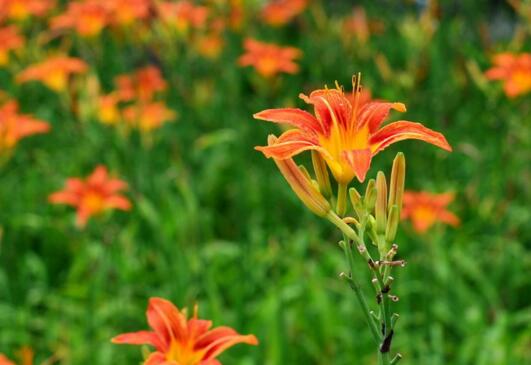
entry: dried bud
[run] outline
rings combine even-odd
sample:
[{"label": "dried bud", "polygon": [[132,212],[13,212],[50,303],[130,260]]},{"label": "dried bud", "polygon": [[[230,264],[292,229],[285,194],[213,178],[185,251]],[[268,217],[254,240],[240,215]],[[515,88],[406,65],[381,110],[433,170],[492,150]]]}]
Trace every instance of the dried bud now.
[{"label": "dried bud", "polygon": [[315,151],[311,152],[313,166],[316,177],[319,187],[320,191],[325,198],[330,198],[332,194],[331,184],[330,182],[328,170],[325,162],[319,153]]},{"label": "dried bud", "polygon": [[383,172],[379,171],[377,175],[376,184],[376,203],[375,207],[376,229],[377,234],[384,234],[386,230],[387,212],[387,187],[386,180],[385,176]]},{"label": "dried bud", "polygon": [[400,219],[398,208],[395,204],[390,208],[387,223],[385,230],[385,241],[389,243],[393,242],[395,240]]},{"label": "dried bud", "polygon": [[398,153],[393,162],[393,164],[390,183],[389,200],[388,206],[391,207],[394,205],[396,205],[398,209],[398,213],[400,213],[402,206],[402,202],[404,190],[405,182],[405,173],[406,165],[405,158],[403,153]]},{"label": "dried bud", "polygon": [[374,179],[372,179],[368,182],[367,186],[364,199],[364,204],[365,208],[369,213],[373,211],[376,200],[376,191],[375,187],[376,183]]}]

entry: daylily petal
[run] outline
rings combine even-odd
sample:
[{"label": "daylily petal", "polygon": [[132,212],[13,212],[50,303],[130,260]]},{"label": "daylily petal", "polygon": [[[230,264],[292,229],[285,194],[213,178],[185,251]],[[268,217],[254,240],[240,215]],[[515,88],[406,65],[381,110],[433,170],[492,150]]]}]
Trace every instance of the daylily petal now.
[{"label": "daylily petal", "polygon": [[62,191],[54,193],[50,194],[47,200],[51,203],[56,204],[64,204],[74,206],[78,205],[79,201],[79,196],[68,191]]},{"label": "daylily petal", "polygon": [[255,147],[255,149],[262,152],[266,157],[270,158],[272,157],[276,159],[286,159],[307,150],[317,150],[325,152],[319,145],[317,139],[310,137],[299,130],[294,129],[286,132],[279,137],[276,142],[267,146],[261,146]]},{"label": "daylily petal", "polygon": [[244,343],[252,345],[257,345],[259,340],[253,335],[240,335],[232,329],[227,327],[219,327],[209,332],[196,343],[197,348],[205,347],[206,353],[204,360],[209,360],[214,358],[227,349],[239,343]]},{"label": "daylily petal", "polygon": [[310,133],[322,133],[322,129],[320,123],[314,116],[307,112],[300,109],[292,108],[282,108],[280,109],[268,109],[260,112],[253,115],[254,118],[271,122],[288,124]]},{"label": "daylily petal", "polygon": [[390,124],[384,127],[374,134],[370,139],[371,148],[373,155],[381,151],[390,145],[401,140],[412,139],[418,139],[437,146],[450,152],[452,149],[443,135],[430,129],[425,127],[421,124],[407,121],[399,121]]},{"label": "daylily petal", "polygon": [[334,89],[324,89],[322,90],[317,90],[312,92],[309,97],[303,94],[298,96],[306,102],[306,103],[314,105],[315,113],[322,126],[323,132],[327,135],[332,125],[336,122],[346,127],[351,122],[352,106],[348,98],[344,95],[342,91]]},{"label": "daylily petal", "polygon": [[111,341],[112,343],[119,344],[142,345],[146,344],[151,345],[157,348],[161,348],[161,343],[159,338],[156,333],[149,331],[139,331],[135,332],[127,333],[116,336]]},{"label": "daylily petal", "polygon": [[89,177],[88,176],[87,182],[91,185],[98,185],[103,184],[107,181],[108,172],[106,167],[102,165],[98,165]]},{"label": "daylily petal", "polygon": [[459,225],[460,224],[460,220],[454,213],[444,210],[438,214],[438,218],[441,222],[454,226],[454,227]]},{"label": "daylily petal", "polygon": [[382,102],[374,101],[376,102],[370,102],[364,105],[359,112],[357,129],[361,129],[363,126],[368,125],[370,133],[373,133],[378,130],[378,129],[387,117],[391,109],[393,109],[401,112],[405,112],[406,108],[404,104],[400,103]]},{"label": "daylily petal", "polygon": [[372,156],[371,149],[363,149],[359,150],[344,151],[343,156],[349,163],[354,171],[355,174],[359,181],[363,182],[370,167]]},{"label": "daylily petal", "polygon": [[159,352],[154,352],[147,358],[143,365],[172,365],[172,363],[166,361],[166,357],[163,353]]},{"label": "daylily petal", "polygon": [[131,209],[131,204],[129,200],[124,197],[117,195],[116,195],[108,197],[105,201],[105,204],[107,208],[113,208],[122,210],[127,211]]},{"label": "daylily petal", "polygon": [[148,323],[153,330],[158,334],[160,338],[164,340],[163,347],[158,350],[166,351],[172,339],[179,341],[186,337],[186,318],[171,302],[161,298],[151,298],[148,306],[147,313]]}]

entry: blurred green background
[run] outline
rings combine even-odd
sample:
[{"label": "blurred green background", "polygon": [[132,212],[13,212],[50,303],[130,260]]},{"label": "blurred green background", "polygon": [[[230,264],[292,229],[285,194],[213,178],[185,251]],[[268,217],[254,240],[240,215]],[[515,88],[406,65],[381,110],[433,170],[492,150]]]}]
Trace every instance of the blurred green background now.
[{"label": "blurred green background", "polygon": [[[400,142],[376,156],[369,177],[374,177],[379,168],[389,171],[395,152],[404,151],[408,162],[406,189],[435,192],[456,191],[456,200],[450,207],[462,220],[460,228],[438,226],[420,236],[405,221],[396,240],[408,265],[395,273],[400,317],[392,349],[404,354],[403,364],[531,365],[531,103],[530,94],[508,100],[499,83],[486,82],[481,73],[491,66],[490,58],[495,52],[531,50],[529,20],[504,1],[443,1],[430,11],[422,1],[313,1],[302,15],[278,29],[254,20],[261,3],[244,1],[248,18],[241,31],[225,31],[225,47],[217,60],[203,59],[184,41],[176,41],[167,49],[133,36],[118,36],[106,29],[98,39],[87,41],[72,34],[69,40],[55,39],[43,47],[54,49],[69,44],[70,53],[86,60],[106,91],[111,91],[113,77],[152,63],[160,68],[169,85],[165,102],[179,114],[178,121],[153,132],[149,145],[136,133],[125,135],[96,121],[77,121],[58,96],[37,83],[18,85],[12,74],[47,51],[36,48],[9,69],[0,70],[1,88],[19,101],[22,110],[52,123],[51,133],[22,140],[10,161],[0,167],[0,350],[13,359],[18,348],[29,344],[36,353],[36,365],[56,353],[61,364],[138,364],[142,356],[138,347],[111,345],[110,338],[120,333],[148,328],[144,313],[150,296],[163,296],[181,307],[199,303],[200,316],[259,337],[259,347],[238,346],[219,358],[225,364],[375,364],[373,343],[352,291],[337,277],[347,267],[336,243],[341,238],[331,225],[310,214],[297,199],[273,164],[252,148],[265,144],[267,134],[281,131],[274,125],[252,120],[252,114],[263,109],[290,105],[307,108],[296,95],[338,82],[350,90],[350,77],[359,70],[374,97],[405,102],[409,112],[396,118],[418,121],[444,134],[455,150],[451,154],[418,142]],[[47,195],[62,188],[67,176],[87,176],[97,164],[106,164],[113,174],[129,183],[128,196],[135,207],[129,213],[117,212],[92,219],[84,231],[75,228],[73,208],[49,205]],[[237,66],[244,38],[249,37],[302,49],[299,74],[278,76],[273,82],[260,78],[253,69]],[[365,8],[371,32],[366,42],[346,33],[342,23],[356,5]],[[43,20],[24,25],[27,37],[35,37],[47,26]],[[360,260],[359,271],[369,296],[368,275]]]}]

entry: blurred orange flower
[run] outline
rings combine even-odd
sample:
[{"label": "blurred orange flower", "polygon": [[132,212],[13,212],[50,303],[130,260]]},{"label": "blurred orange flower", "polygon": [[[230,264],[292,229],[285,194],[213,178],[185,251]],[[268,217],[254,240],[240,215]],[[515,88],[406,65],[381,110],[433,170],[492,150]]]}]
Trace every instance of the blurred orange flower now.
[{"label": "blurred orange flower", "polygon": [[163,78],[159,69],[154,66],[147,66],[138,70],[134,73],[130,75],[123,75],[116,77],[115,82],[117,88],[117,92],[120,98],[125,101],[132,100],[136,98],[143,101],[151,100],[157,92],[163,91],[167,88],[167,83]]},{"label": "blurred orange flower", "polygon": [[119,96],[115,93],[111,93],[100,97],[99,100],[98,116],[101,121],[105,124],[115,124],[119,122],[121,118],[121,113],[118,104],[120,100]]},{"label": "blurred orange flower", "polygon": [[497,55],[493,59],[494,66],[491,69],[487,70],[485,74],[488,79],[495,80],[504,80],[504,90],[507,96],[513,98],[519,95],[525,94],[531,91],[531,53],[512,54],[510,53],[502,53]]},{"label": "blurred orange flower", "polygon": [[8,26],[0,29],[0,66],[4,66],[8,64],[9,60],[9,51],[20,49],[24,44],[24,37],[20,35],[17,26]]},{"label": "blurred orange flower", "polygon": [[366,13],[364,8],[360,7],[356,7],[348,18],[345,19],[343,26],[343,32],[348,35],[353,35],[357,39],[359,43],[364,44],[368,41],[370,34],[370,30]]},{"label": "blurred orange flower", "polygon": [[8,359],[5,355],[1,354],[0,355],[0,365],[16,365],[16,364]]},{"label": "blurred orange flower", "polygon": [[0,0],[0,21],[6,19],[11,19],[21,21],[26,19],[31,16],[37,16],[39,17],[44,15],[55,6],[55,0]]},{"label": "blurred orange flower", "polygon": [[107,0],[105,3],[110,14],[110,23],[117,24],[123,26],[127,26],[136,21],[145,19],[149,16],[151,0]]},{"label": "blurred orange flower", "polygon": [[419,192],[405,191],[403,198],[402,218],[406,219],[410,219],[415,230],[420,233],[424,233],[437,222],[440,222],[454,226],[458,226],[460,222],[459,218],[454,214],[446,209],[449,204],[454,200],[454,193],[433,194],[426,192]]},{"label": "blurred orange flower", "polygon": [[18,113],[18,103],[15,101],[9,101],[0,107],[0,153],[6,150],[12,149],[22,139],[34,134],[42,134],[47,132],[51,129],[48,123],[34,118],[28,115],[23,115]]},{"label": "blurred orange flower", "polygon": [[148,365],[178,364],[195,365],[221,365],[215,358],[227,349],[239,343],[244,343],[257,346],[258,341],[254,335],[241,335],[231,328],[223,326],[211,329],[212,321],[197,319],[197,306],[191,319],[187,319],[186,309],[180,310],[167,300],[160,298],[151,298],[146,313],[148,322],[153,331],[141,331],[123,334],[112,339],[112,343],[139,345],[147,344],[154,347],[156,351],[150,354],[143,364]]},{"label": "blurred orange flower", "polygon": [[77,209],[77,215],[76,224],[80,227],[84,227],[91,216],[97,215],[109,210],[116,209],[127,211],[131,209],[131,203],[127,198],[120,194],[120,191],[127,189],[127,183],[118,179],[110,178],[106,167],[100,164],[86,180],[79,178],[71,178],[67,179],[64,191],[55,192],[49,196],[49,201],[54,204],[63,204],[72,206]]},{"label": "blurred orange flower", "polygon": [[32,81],[41,81],[48,87],[56,92],[60,92],[65,90],[68,84],[69,76],[72,74],[77,74],[84,73],[88,68],[87,64],[82,59],[60,55],[58,56],[52,56],[40,63],[30,66],[21,72],[17,77],[17,81],[21,83]]},{"label": "blurred orange flower", "polygon": [[185,0],[175,2],[169,1],[162,1],[157,4],[157,8],[160,19],[166,24],[173,26],[180,31],[187,31],[190,27],[195,28],[200,28],[205,25],[209,14],[209,7],[194,5],[193,2]]},{"label": "blurred orange flower", "polygon": [[360,106],[359,99],[362,89],[354,79],[356,94],[354,102],[344,95],[342,88],[317,90],[312,92],[309,97],[303,94],[299,95],[305,102],[314,106],[315,117],[306,111],[292,108],[274,109],[265,110],[254,115],[256,119],[289,124],[296,128],[283,133],[273,144],[256,148],[269,158],[286,159],[307,150],[315,150],[319,152],[330,168],[335,178],[339,183],[346,184],[356,176],[360,182],[364,181],[367,172],[370,166],[372,157],[393,143],[407,139],[419,139],[450,151],[450,146],[443,135],[427,128],[421,124],[408,121],[398,121],[381,128],[391,109],[405,112],[405,104],[377,101],[372,101]]},{"label": "blurred orange flower", "polygon": [[68,2],[68,7],[63,13],[52,18],[50,22],[50,26],[52,30],[63,29],[73,29],[80,35],[84,37],[92,37],[100,34],[104,27],[108,24],[109,18],[108,10],[104,2],[97,0],[85,0],[83,1],[76,1]]},{"label": "blurred orange flower", "polygon": [[244,43],[245,53],[239,58],[238,62],[240,66],[253,66],[260,75],[268,78],[273,76],[280,72],[283,72],[293,74],[298,72],[299,67],[294,61],[295,59],[300,58],[302,54],[299,49],[292,47],[283,47],[273,44],[261,42],[251,38],[247,38]]},{"label": "blurred orange flower", "polygon": [[154,129],[159,128],[166,122],[173,120],[176,116],[175,112],[167,108],[167,106],[162,102],[153,102],[149,103],[138,103],[130,106],[124,109],[124,119],[131,125],[138,128],[143,132],[149,132]]},{"label": "blurred orange flower", "polygon": [[290,21],[295,17],[304,11],[307,6],[308,2],[307,0],[272,0],[263,7],[261,14],[263,21],[270,25],[274,26],[278,26],[286,24]]}]

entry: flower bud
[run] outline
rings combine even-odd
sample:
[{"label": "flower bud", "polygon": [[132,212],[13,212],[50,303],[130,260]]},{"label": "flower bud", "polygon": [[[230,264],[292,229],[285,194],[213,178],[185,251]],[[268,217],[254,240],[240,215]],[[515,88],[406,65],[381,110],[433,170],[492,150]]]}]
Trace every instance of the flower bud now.
[{"label": "flower bud", "polygon": [[383,172],[379,171],[377,175],[376,184],[376,203],[375,207],[376,229],[377,234],[384,234],[386,229],[387,211],[387,187],[386,180],[385,176]]},{"label": "flower bud", "polygon": [[320,192],[322,193],[325,198],[330,198],[332,194],[331,184],[330,182],[329,175],[326,164],[319,152],[312,150],[311,153],[313,166],[316,177],[319,187]]},{"label": "flower bud", "polygon": [[400,219],[399,211],[397,205],[393,205],[390,209],[387,223],[385,231],[385,238],[386,242],[390,243],[393,242],[396,237],[396,235]]},{"label": "flower bud", "polygon": [[378,239],[376,231],[376,222],[375,218],[371,215],[368,217],[367,224],[367,234],[369,237],[373,245],[378,246]]},{"label": "flower bud", "polygon": [[349,190],[349,194],[351,202],[352,205],[360,220],[363,215],[363,202],[361,201],[361,197],[358,191],[354,188],[350,188]]},{"label": "flower bud", "polygon": [[[315,186],[308,174],[300,169],[291,158],[282,160],[280,159],[274,159],[275,162],[280,171],[292,189],[302,202],[314,213],[320,216],[326,216],[331,209],[328,202]],[[270,145],[276,143],[276,137],[270,136],[268,142]]]},{"label": "flower bud", "polygon": [[371,212],[373,211],[376,200],[376,194],[375,183],[376,183],[374,179],[372,179],[368,182],[367,186],[364,199],[364,205],[367,212]]},{"label": "flower bud", "polygon": [[393,162],[390,184],[389,199],[388,206],[391,207],[396,205],[398,209],[398,213],[400,213],[402,207],[402,203],[405,183],[405,172],[406,164],[404,154],[400,152],[396,156]]}]

